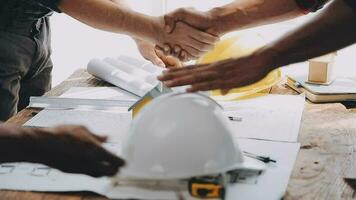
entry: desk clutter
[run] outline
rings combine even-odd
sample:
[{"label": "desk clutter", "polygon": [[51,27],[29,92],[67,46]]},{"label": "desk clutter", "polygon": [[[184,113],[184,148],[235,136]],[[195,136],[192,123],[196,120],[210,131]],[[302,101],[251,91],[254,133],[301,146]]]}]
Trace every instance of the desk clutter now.
[{"label": "desk clutter", "polygon": [[141,97],[151,90],[156,87],[159,82],[156,77],[162,73],[163,69],[145,61],[141,61],[130,57],[125,56],[121,56],[118,58],[106,58],[102,60],[100,59],[92,59],[88,64],[87,68],[88,72],[94,76],[106,81],[138,96]]},{"label": "desk clutter", "polygon": [[[223,114],[233,131],[231,137],[245,157],[256,162],[265,162],[265,170],[243,170],[237,171],[230,177],[224,193],[224,199],[281,199],[287,188],[288,182],[301,144],[297,142],[305,98],[303,95],[269,95],[254,99],[228,102],[218,101],[223,109]],[[151,78],[162,71],[143,67],[150,64],[127,57],[121,57],[117,59],[93,60],[88,66],[88,71],[119,87],[73,87],[59,97],[32,99],[31,106],[44,109],[23,125],[30,127],[51,127],[62,124],[76,124],[86,126],[93,132],[109,136],[109,141],[104,145],[108,150],[120,156],[123,155],[124,136],[129,132],[133,120],[132,112],[127,110],[130,106],[159,84]],[[191,193],[192,181],[178,185],[173,181],[136,182],[114,178],[95,178],[78,174],[67,174],[43,165],[24,163],[7,163],[0,165],[0,189],[49,192],[62,192],[91,191],[113,199],[182,199],[196,199]],[[128,69],[140,75],[140,80],[130,79],[132,84],[123,83],[123,71],[128,74]],[[118,71],[112,66],[121,66],[130,62],[130,69],[124,67]],[[107,67],[116,72],[114,73],[97,67]],[[213,181],[209,180],[197,180],[192,184],[202,181]],[[112,76],[116,79],[107,78]]]},{"label": "desk clutter", "polygon": [[335,102],[352,101],[356,101],[356,79],[352,78],[337,78],[327,85],[315,84],[308,82],[307,76],[303,76],[299,75],[300,76],[288,76],[287,85],[296,91],[300,93],[305,93],[306,97],[312,102],[317,103]]}]

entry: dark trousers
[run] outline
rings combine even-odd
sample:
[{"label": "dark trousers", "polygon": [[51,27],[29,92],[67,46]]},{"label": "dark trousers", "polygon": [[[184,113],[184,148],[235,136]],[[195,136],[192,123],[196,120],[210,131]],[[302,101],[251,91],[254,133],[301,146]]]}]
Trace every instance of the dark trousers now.
[{"label": "dark trousers", "polygon": [[4,28],[0,27],[0,121],[5,121],[27,106],[31,96],[41,96],[51,88],[51,72],[53,66],[50,57],[51,53],[50,38],[50,28],[48,18],[44,18],[36,22],[31,24],[29,31],[25,27],[15,27],[17,28],[8,27]]}]

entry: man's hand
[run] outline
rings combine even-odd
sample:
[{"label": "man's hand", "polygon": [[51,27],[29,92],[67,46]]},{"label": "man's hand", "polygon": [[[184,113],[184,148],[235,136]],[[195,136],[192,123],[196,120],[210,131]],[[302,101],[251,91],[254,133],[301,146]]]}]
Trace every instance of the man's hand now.
[{"label": "man's hand", "polygon": [[[171,33],[175,30],[176,25],[179,21],[190,25],[191,26],[215,36],[221,35],[218,29],[217,21],[211,11],[205,12],[199,11],[192,8],[180,8],[164,16],[165,22],[165,28],[166,32]],[[183,49],[179,46],[165,46],[165,54],[171,54],[177,57],[181,60],[190,60],[195,58],[190,57],[188,53]]]},{"label": "man's hand", "polygon": [[183,67],[183,65],[181,61],[177,58],[172,56],[166,55],[160,48],[156,46],[155,50],[156,54],[160,57],[165,64],[166,66],[166,68],[178,68]]},{"label": "man's hand", "polygon": [[198,59],[199,57],[213,48],[215,43],[220,39],[215,36],[199,30],[191,26],[181,22],[176,23],[175,29],[172,33],[168,33],[165,29],[165,23],[163,18],[156,18],[154,22],[157,32],[156,31],[157,42],[158,46],[163,47],[168,44],[171,47],[179,46],[181,48],[187,53],[186,57],[192,59]]},{"label": "man's hand", "polygon": [[147,60],[151,61],[154,64],[163,67],[171,68],[172,67],[181,67],[182,65],[182,63],[177,59],[171,56],[166,55],[159,49],[155,47],[157,46],[153,44],[153,43],[137,39],[135,39],[137,46],[142,56]]},{"label": "man's hand", "polygon": [[175,29],[177,21],[178,22],[182,22],[186,23],[203,31],[206,31],[211,34],[215,35],[219,35],[219,33],[217,29],[218,27],[216,24],[216,20],[211,12],[204,12],[196,10],[193,8],[180,8],[178,9],[165,15],[164,17],[166,25],[165,30],[170,33]]},{"label": "man's hand", "polygon": [[25,129],[24,134],[21,134],[19,139],[24,140],[20,142],[26,145],[25,149],[28,149],[29,156],[27,159],[32,162],[42,163],[68,173],[80,173],[89,175],[95,177],[115,175],[118,171],[125,163],[124,161],[106,150],[102,147],[102,143],[106,141],[105,137],[96,136],[87,129],[81,126],[61,126],[51,129]]},{"label": "man's hand", "polygon": [[190,92],[205,91],[217,89],[222,89],[225,94],[231,89],[248,85],[257,82],[266,76],[272,69],[266,59],[255,56],[251,56],[242,58],[226,60],[212,64],[190,66],[179,69],[171,69],[167,71],[162,75],[157,78],[162,81],[169,87],[173,87],[187,85],[192,85],[187,91]]}]

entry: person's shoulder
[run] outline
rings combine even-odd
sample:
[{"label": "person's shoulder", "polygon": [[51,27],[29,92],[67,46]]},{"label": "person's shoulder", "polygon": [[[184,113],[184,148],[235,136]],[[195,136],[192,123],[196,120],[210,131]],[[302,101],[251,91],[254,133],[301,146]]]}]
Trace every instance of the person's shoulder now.
[{"label": "person's shoulder", "polygon": [[352,9],[356,12],[356,0],[344,0]]},{"label": "person's shoulder", "polygon": [[315,12],[323,8],[325,4],[326,4],[331,0],[296,0],[296,2],[300,8],[306,11],[307,12]]},{"label": "person's shoulder", "polygon": [[40,5],[45,7],[53,11],[57,12],[61,12],[58,7],[59,4],[61,0],[33,0],[32,2],[37,4],[41,4]]}]

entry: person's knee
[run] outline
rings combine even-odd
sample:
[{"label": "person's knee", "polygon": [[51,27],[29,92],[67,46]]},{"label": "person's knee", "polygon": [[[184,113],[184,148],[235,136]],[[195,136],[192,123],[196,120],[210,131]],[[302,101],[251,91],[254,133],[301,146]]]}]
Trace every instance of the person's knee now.
[{"label": "person's knee", "polygon": [[13,77],[11,78],[0,78],[0,100],[1,98],[0,105],[0,121],[5,121],[9,119],[11,117],[16,114],[17,110],[17,106],[19,99],[20,79],[19,77]]},{"label": "person's knee", "polygon": [[51,77],[52,68],[52,64],[47,64],[40,72],[30,79],[26,80],[26,79],[21,81],[21,89],[19,95],[19,100],[17,109],[20,111],[28,106],[30,97],[33,96],[41,96],[43,95],[51,89],[52,75]]}]

